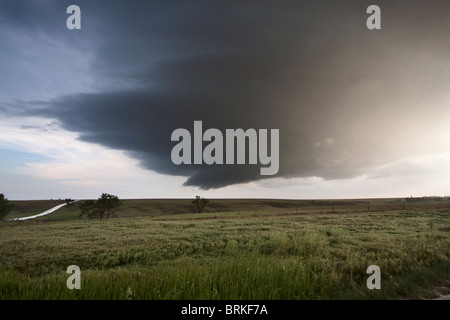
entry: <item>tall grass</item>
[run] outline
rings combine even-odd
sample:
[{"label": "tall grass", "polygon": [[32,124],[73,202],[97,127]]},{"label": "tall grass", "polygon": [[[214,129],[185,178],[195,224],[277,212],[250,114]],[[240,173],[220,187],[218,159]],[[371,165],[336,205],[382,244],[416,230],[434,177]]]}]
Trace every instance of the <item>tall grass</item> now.
[{"label": "tall grass", "polygon": [[[380,214],[323,214],[252,218],[160,221],[150,218],[125,218],[100,221],[66,221],[47,223],[7,223],[0,226],[0,299],[346,299],[383,299],[424,297],[424,288],[449,279],[450,272],[449,254],[450,226],[449,211],[442,210],[431,213],[422,210],[415,212],[391,212]],[[72,264],[81,266],[82,290],[67,290],[65,269]],[[367,267],[373,264],[380,266],[382,274],[382,290],[372,290],[366,288]]]}]

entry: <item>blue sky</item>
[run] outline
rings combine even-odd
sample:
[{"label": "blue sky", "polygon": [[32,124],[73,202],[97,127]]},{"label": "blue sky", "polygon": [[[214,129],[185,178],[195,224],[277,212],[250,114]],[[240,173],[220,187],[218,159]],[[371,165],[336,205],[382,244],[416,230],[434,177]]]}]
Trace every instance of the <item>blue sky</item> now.
[{"label": "blue sky", "polygon": [[50,160],[44,156],[39,155],[32,153],[30,153],[8,149],[0,149],[0,170],[7,171],[16,166],[23,166],[30,162],[44,162]]}]

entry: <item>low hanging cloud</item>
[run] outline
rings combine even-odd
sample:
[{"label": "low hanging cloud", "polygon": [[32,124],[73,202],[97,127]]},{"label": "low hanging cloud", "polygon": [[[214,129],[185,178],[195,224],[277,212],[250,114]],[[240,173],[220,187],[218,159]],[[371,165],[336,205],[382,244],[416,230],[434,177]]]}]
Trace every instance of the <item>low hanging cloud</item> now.
[{"label": "low hanging cloud", "polygon": [[[170,155],[175,142],[170,141],[171,133],[178,128],[185,128],[192,132],[194,120],[203,120],[203,128],[234,129],[280,129],[280,168],[277,177],[321,177],[327,179],[345,179],[368,173],[375,167],[397,161],[406,155],[442,152],[450,138],[442,135],[450,120],[448,89],[450,85],[450,43],[448,39],[449,22],[444,13],[449,13],[450,3],[436,0],[436,6],[426,7],[418,1],[405,1],[403,5],[381,2],[383,17],[382,30],[370,31],[365,26],[367,4],[349,1],[251,2],[233,5],[226,0],[212,3],[192,2],[189,6],[181,1],[179,7],[150,3],[137,10],[128,2],[109,4],[110,11],[102,11],[81,2],[82,12],[98,13],[97,22],[86,33],[102,35],[90,54],[95,56],[91,71],[101,79],[112,78],[111,82],[124,84],[124,88],[63,96],[56,99],[31,103],[34,108],[22,109],[25,114],[55,118],[66,129],[80,134],[80,139],[127,152],[140,161],[141,167],[161,173],[188,177],[185,184],[208,189],[267,178],[260,175],[260,165],[173,165]],[[422,19],[417,21],[416,14],[421,14]]]}]

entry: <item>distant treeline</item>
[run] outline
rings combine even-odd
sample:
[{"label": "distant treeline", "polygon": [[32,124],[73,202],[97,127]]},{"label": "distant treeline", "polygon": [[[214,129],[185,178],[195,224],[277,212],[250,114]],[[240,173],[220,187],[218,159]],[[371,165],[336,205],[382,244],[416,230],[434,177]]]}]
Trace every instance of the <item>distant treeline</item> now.
[{"label": "distant treeline", "polygon": [[413,196],[404,199],[407,201],[411,201],[409,202],[416,201],[448,201],[450,200],[450,196],[438,197],[440,196],[433,196],[415,197],[411,197]]}]

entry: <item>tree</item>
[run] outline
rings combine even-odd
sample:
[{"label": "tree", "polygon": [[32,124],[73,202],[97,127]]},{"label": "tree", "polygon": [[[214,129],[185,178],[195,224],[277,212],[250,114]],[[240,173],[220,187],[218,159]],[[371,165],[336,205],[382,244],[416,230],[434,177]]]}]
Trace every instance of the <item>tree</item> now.
[{"label": "tree", "polygon": [[99,199],[98,199],[96,204],[99,211],[100,217],[101,219],[105,214],[108,219],[112,216],[116,216],[113,214],[114,209],[120,205],[120,201],[118,197],[116,196],[105,193],[103,193]]},{"label": "tree", "polygon": [[104,192],[96,201],[92,200],[87,200],[79,205],[81,212],[80,217],[86,214],[88,218],[98,218],[102,220],[104,216],[105,218],[115,217],[114,211],[121,203],[118,197],[116,196],[105,193]]},{"label": "tree", "polygon": [[79,206],[81,212],[79,216],[80,218],[84,215],[87,215],[88,218],[95,218],[97,215],[96,202],[93,200],[87,200],[85,201],[80,203]]},{"label": "tree", "polygon": [[11,210],[13,206],[4,195],[5,194],[0,194],[0,219],[3,219]]},{"label": "tree", "polygon": [[207,207],[209,203],[209,200],[199,197],[201,196],[196,196],[196,197],[192,202],[194,212],[201,213],[205,207]]}]

